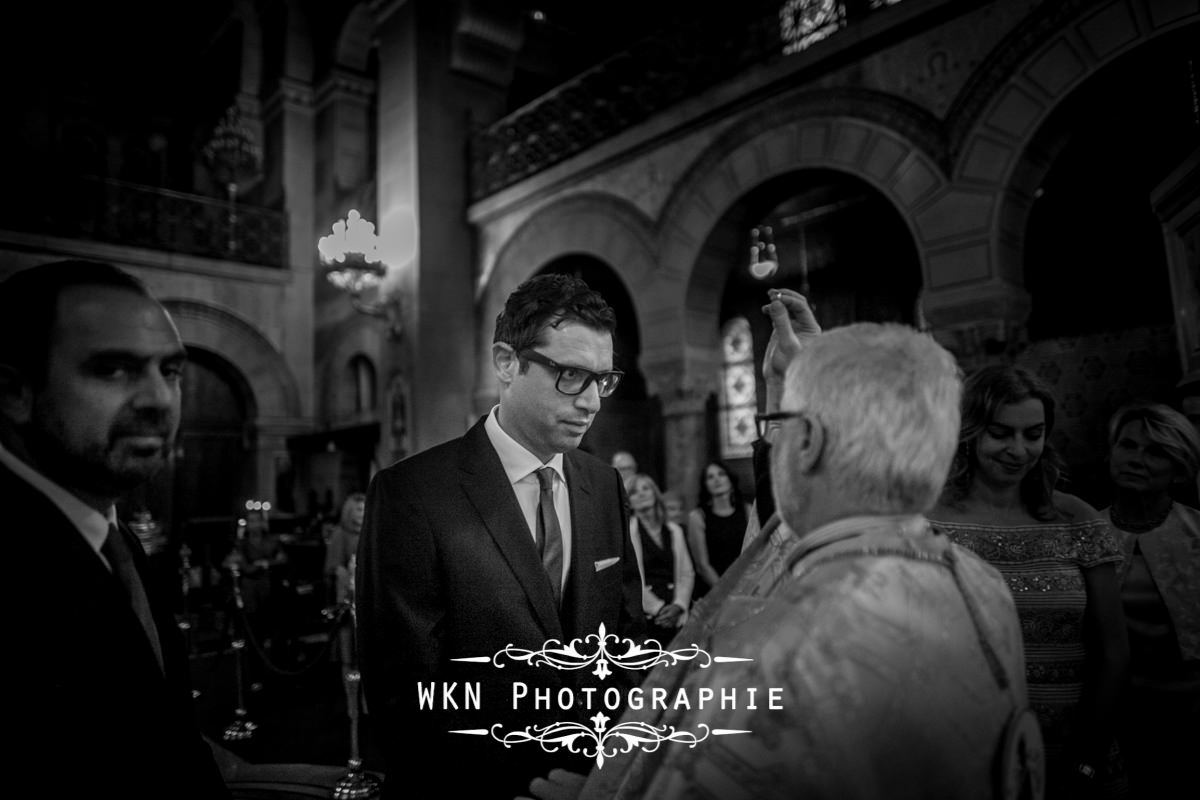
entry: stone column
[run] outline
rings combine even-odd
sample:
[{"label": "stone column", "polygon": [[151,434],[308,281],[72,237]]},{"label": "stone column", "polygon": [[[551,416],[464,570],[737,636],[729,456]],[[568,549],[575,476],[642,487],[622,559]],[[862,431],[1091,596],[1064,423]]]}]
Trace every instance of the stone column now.
[{"label": "stone column", "polygon": [[707,403],[716,386],[716,372],[694,366],[690,371],[680,360],[667,363],[643,364],[642,371],[647,378],[649,392],[660,399],[664,421],[664,467],[666,487],[681,492],[687,508],[694,507],[697,501],[696,489],[701,471],[706,463],[711,447],[706,417]]},{"label": "stone column", "polygon": [[482,4],[452,4],[434,0],[374,4],[379,42],[378,108],[378,231],[393,269],[404,315],[404,335],[393,356],[388,381],[398,374],[410,381],[412,402],[409,412],[412,449],[418,451],[462,433],[474,407],[476,320],[474,296],[474,233],[461,212],[467,206],[468,162],[465,152],[472,126],[498,118],[503,108],[505,73],[477,68],[476,48],[463,44],[505,29],[503,25],[476,24],[478,16],[489,12]]},{"label": "stone column", "polygon": [[286,201],[288,269],[292,279],[283,289],[283,323],[280,328],[280,348],[299,387],[301,415],[311,418],[314,412],[313,294],[317,236],[314,227],[314,191],[313,168],[314,158],[312,93],[310,83],[292,78],[282,77],[274,94],[265,102],[264,119],[267,140],[274,145],[266,151],[278,153],[279,163],[268,166],[268,178],[275,185],[267,187],[270,193],[278,192]]}]

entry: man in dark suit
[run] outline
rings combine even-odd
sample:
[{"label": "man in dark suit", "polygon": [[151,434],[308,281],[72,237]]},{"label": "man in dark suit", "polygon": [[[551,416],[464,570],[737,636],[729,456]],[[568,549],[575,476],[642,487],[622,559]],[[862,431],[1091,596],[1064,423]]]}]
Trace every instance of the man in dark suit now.
[{"label": "man in dark suit", "polygon": [[[510,797],[526,792],[531,779],[564,762],[565,749],[547,755],[536,741],[505,746],[493,737],[537,725],[588,718],[602,707],[582,708],[582,688],[597,687],[596,697],[617,678],[636,682],[642,675],[598,677],[590,670],[561,670],[498,658],[495,664],[453,660],[490,657],[508,646],[539,651],[550,639],[566,643],[605,631],[625,638],[641,632],[640,581],[629,539],[621,480],[615,469],[575,449],[620,377],[612,362],[613,311],[578,278],[545,274],[523,283],[509,298],[496,323],[492,355],[501,402],[463,436],[386,468],[371,481],[359,552],[358,613],[364,686],[371,716],[379,723],[386,763],[385,797]],[[421,707],[417,686],[436,688],[435,708]],[[478,686],[480,701],[470,707],[463,691]],[[562,691],[572,691],[576,703],[564,708]],[[514,692],[523,683],[528,694],[519,699]],[[540,689],[550,702],[535,704]],[[565,762],[583,768],[575,755]]]},{"label": "man in dark suit", "polygon": [[195,723],[187,659],[169,602],[156,596],[138,540],[115,520],[115,500],[159,471],[170,453],[180,418],[180,381],[186,353],[169,315],[136,279],[107,264],[70,261],[43,265],[16,273],[0,284],[0,497],[4,498],[3,536],[8,564],[6,609],[16,625],[7,638],[16,685],[10,686],[8,764],[9,779],[30,794],[60,797],[183,798],[229,797],[210,751]]}]

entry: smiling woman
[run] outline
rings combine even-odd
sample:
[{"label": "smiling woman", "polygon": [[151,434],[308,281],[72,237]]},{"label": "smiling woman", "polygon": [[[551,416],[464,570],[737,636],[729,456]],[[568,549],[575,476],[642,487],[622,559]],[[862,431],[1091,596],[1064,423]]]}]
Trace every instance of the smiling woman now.
[{"label": "smiling woman", "polygon": [[1055,423],[1055,399],[1035,377],[1021,368],[1000,365],[983,368],[966,379],[959,447],[941,500],[929,516],[935,530],[982,556],[1006,578],[1022,622],[1029,700],[1042,728],[1047,758],[1047,797],[1121,796],[1126,781],[1112,747],[1118,698],[1129,654],[1114,568],[1121,558],[1113,533],[1097,511],[1078,498],[1055,490],[1062,472],[1048,439]]}]

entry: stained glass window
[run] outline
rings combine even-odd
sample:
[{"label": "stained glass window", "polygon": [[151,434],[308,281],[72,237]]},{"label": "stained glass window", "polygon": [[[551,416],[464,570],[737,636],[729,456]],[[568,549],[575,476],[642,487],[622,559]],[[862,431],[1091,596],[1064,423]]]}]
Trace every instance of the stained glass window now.
[{"label": "stained glass window", "polygon": [[722,457],[726,459],[749,457],[752,453],[752,444],[756,437],[755,413],[757,408],[756,383],[753,355],[753,341],[749,323],[745,317],[737,317],[727,322],[722,331],[723,360],[721,394],[718,416],[721,440],[720,445]]}]

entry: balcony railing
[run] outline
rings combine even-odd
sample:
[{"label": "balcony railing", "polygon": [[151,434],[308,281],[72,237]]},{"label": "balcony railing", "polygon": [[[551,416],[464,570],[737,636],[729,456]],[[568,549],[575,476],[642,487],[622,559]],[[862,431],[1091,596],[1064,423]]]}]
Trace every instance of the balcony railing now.
[{"label": "balcony railing", "polygon": [[798,53],[867,15],[901,0],[744,0],[739,4],[725,5],[721,15],[697,16],[673,29],[650,36],[564,84],[530,104],[475,134],[470,142],[472,200],[480,200],[615,135],[665,109],[753,66]]},{"label": "balcony railing", "polygon": [[286,264],[286,220],[284,212],[191,194],[108,179],[84,177],[53,185],[42,184],[29,194],[11,194],[0,212],[0,228],[72,238],[79,238],[279,268]]}]

